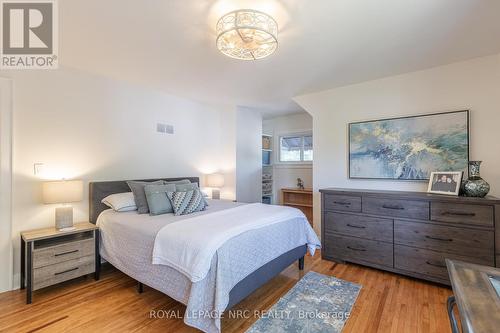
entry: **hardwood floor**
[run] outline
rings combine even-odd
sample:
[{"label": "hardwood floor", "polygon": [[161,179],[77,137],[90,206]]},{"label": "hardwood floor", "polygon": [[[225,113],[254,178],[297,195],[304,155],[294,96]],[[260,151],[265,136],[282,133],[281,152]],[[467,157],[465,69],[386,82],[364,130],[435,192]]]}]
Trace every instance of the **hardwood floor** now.
[{"label": "hardwood floor", "polygon": [[[150,318],[150,310],[171,310],[183,313],[186,307],[161,293],[145,286],[144,294],[137,294],[135,281],[109,266],[103,269],[101,281],[96,282],[90,277],[77,279],[56,287],[51,287],[34,293],[34,304],[25,305],[25,293],[19,290],[0,294],[0,332],[175,332],[199,332],[183,324],[182,318],[159,319]],[[351,264],[338,264],[321,260],[318,253],[314,258],[307,257],[304,271],[300,272],[296,265],[290,266],[281,274],[259,289],[233,309],[267,310],[282,296],[309,270],[336,277],[363,285],[362,289],[343,332],[450,332],[446,308],[446,299],[452,293],[449,288],[394,274]],[[253,318],[247,319],[223,319],[223,332],[244,332],[257,319]]]}]

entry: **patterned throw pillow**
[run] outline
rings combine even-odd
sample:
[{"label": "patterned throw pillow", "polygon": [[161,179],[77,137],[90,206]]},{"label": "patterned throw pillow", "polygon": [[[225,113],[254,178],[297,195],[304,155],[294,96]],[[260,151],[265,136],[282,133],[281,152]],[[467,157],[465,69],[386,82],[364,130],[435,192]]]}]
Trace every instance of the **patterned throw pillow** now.
[{"label": "patterned throw pillow", "polygon": [[175,192],[167,192],[167,195],[172,205],[174,211],[174,215],[178,216],[180,215],[184,215],[204,210],[206,207],[206,203],[200,190],[195,188],[194,190]]}]

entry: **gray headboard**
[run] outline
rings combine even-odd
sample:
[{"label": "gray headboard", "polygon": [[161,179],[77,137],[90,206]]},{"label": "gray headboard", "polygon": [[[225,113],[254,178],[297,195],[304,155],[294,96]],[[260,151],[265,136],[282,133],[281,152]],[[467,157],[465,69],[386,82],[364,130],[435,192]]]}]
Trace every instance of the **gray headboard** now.
[{"label": "gray headboard", "polygon": [[[90,223],[95,224],[100,213],[104,210],[110,208],[100,202],[101,200],[107,196],[113,194],[126,192],[130,192],[130,189],[126,182],[128,180],[124,180],[120,181],[113,181],[91,182],[89,184],[89,217]],[[138,181],[154,181],[158,180],[173,181],[185,179],[189,179],[193,183],[199,183],[199,177],[180,177],[178,178],[169,178],[147,179],[143,179]]]}]

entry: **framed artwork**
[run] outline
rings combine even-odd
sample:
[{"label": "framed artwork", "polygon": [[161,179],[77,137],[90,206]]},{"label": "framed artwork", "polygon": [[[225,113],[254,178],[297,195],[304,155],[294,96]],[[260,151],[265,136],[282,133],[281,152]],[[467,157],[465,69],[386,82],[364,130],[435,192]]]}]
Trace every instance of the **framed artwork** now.
[{"label": "framed artwork", "polygon": [[468,168],[469,154],[469,110],[432,114],[350,123],[349,128],[349,179],[381,179],[404,180],[429,180],[432,171],[458,170],[466,172]]},{"label": "framed artwork", "polygon": [[459,193],[463,172],[459,171],[460,172],[433,172],[431,173],[427,192],[432,193],[442,194],[449,195],[453,195],[457,196]]}]

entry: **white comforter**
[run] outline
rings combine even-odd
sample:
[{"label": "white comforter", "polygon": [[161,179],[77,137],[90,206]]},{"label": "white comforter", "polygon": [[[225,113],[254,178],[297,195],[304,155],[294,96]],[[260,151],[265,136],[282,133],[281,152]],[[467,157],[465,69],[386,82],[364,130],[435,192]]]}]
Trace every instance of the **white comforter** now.
[{"label": "white comforter", "polygon": [[294,208],[256,203],[236,207],[204,215],[197,216],[190,219],[166,225],[156,235],[153,252],[153,264],[158,264],[170,266],[184,274],[193,282],[201,281],[206,277],[210,269],[212,260],[217,250],[229,240],[243,233],[296,218],[301,219],[306,232],[297,241],[296,246],[307,244],[311,255],[320,247],[320,242],[304,215],[300,210]]}]

